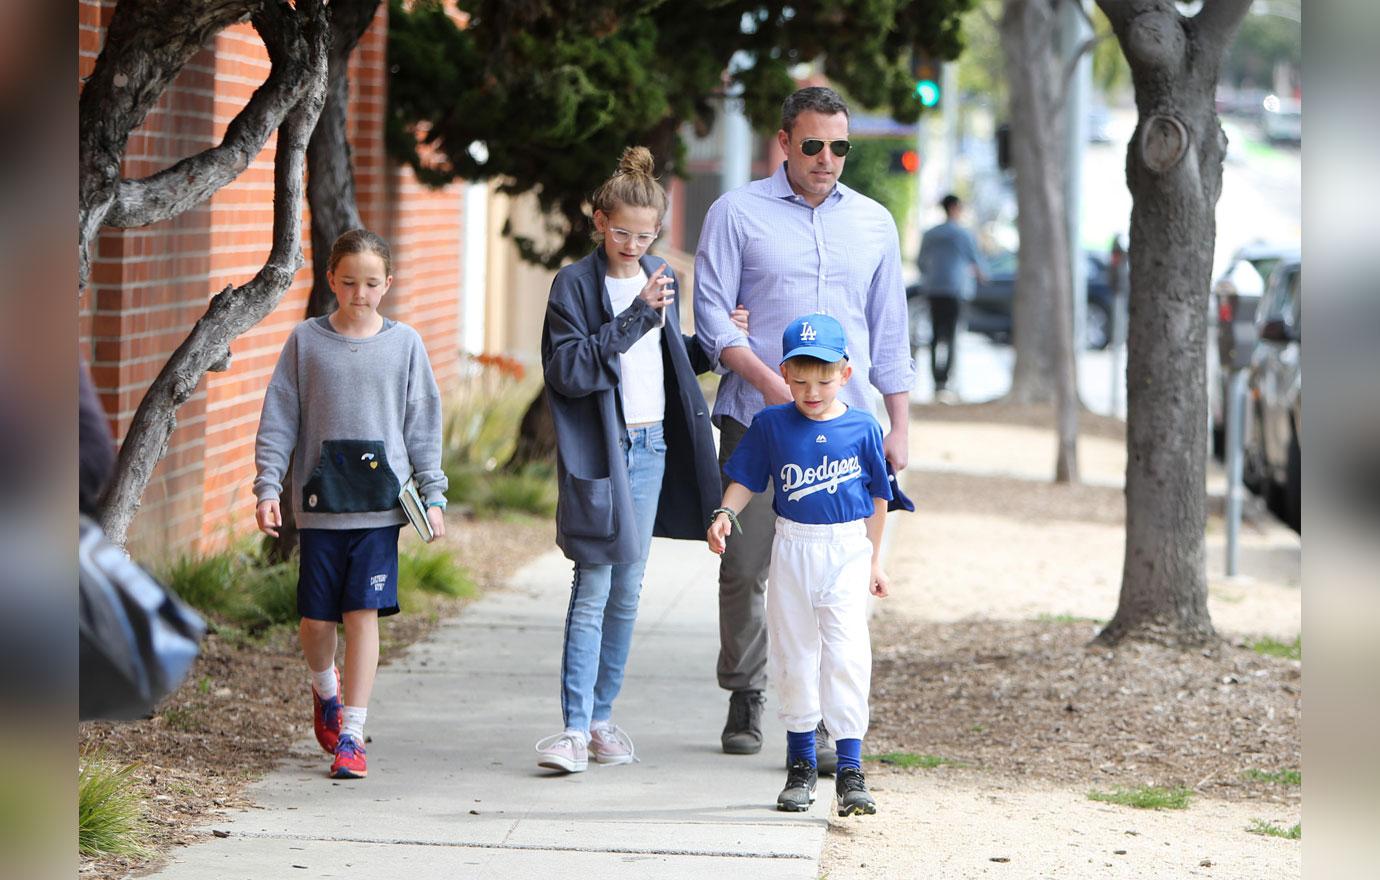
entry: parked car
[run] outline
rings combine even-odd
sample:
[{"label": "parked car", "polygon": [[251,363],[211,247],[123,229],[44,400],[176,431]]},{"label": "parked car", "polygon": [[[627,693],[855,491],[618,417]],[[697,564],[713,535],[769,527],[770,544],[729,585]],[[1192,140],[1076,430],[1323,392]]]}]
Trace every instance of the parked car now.
[{"label": "parked car", "polygon": [[1218,323],[1238,321],[1253,323],[1266,282],[1274,268],[1284,259],[1298,259],[1299,247],[1257,242],[1241,248],[1235,253],[1215,282],[1209,296],[1207,374],[1207,388],[1213,453],[1220,458],[1224,452],[1227,394],[1230,377],[1222,368],[1218,350]]},{"label": "parked car", "polygon": [[1271,273],[1254,319],[1260,340],[1253,353],[1248,382],[1250,402],[1247,409],[1244,464],[1247,485],[1263,496],[1284,520],[1297,529],[1301,527],[1301,460],[1300,445],[1301,379],[1300,362],[1301,318],[1301,262],[1296,258],[1283,261]]},{"label": "parked car", "polygon": [[1285,143],[1297,144],[1301,143],[1301,102],[1295,99],[1281,98],[1272,95],[1265,99],[1261,122],[1263,132],[1270,144]]},{"label": "parked car", "polygon": [[[1012,331],[1012,307],[1017,269],[1017,254],[1008,250],[985,255],[987,280],[977,286],[973,300],[967,304],[965,313],[968,331],[985,334],[998,343],[1009,343]],[[1088,349],[1105,349],[1110,341],[1114,294],[1109,282],[1106,256],[1092,252],[1084,252],[1087,263],[1087,288],[1088,300],[1085,321],[1085,341]],[[932,336],[927,305],[922,285],[917,283],[907,287],[908,308],[912,354],[920,348],[928,346]]]}]

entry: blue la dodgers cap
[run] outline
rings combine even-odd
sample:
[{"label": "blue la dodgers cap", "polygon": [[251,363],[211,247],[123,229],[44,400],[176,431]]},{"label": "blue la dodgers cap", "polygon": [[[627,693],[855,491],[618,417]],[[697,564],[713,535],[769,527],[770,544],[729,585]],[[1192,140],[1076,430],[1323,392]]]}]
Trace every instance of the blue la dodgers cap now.
[{"label": "blue la dodgers cap", "polygon": [[796,319],[784,331],[782,341],[783,358],[781,362],[794,357],[807,356],[831,363],[847,358],[846,340],[842,325],[834,318],[823,314],[810,314]]}]

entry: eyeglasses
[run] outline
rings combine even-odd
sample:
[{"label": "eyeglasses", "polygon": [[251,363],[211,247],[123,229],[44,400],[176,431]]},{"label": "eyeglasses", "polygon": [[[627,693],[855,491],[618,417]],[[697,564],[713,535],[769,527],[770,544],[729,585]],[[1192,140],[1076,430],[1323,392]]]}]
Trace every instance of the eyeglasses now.
[{"label": "eyeglasses", "polygon": [[633,239],[639,247],[649,247],[656,239],[659,233],[653,232],[647,232],[635,234],[628,230],[616,227],[610,227],[608,233],[613,242],[620,245],[626,244]]},{"label": "eyeglasses", "polygon": [[834,156],[841,158],[845,157],[851,149],[851,143],[846,139],[842,139],[827,141],[815,138],[807,138],[800,142],[801,152],[807,156],[816,156],[827,144]]}]

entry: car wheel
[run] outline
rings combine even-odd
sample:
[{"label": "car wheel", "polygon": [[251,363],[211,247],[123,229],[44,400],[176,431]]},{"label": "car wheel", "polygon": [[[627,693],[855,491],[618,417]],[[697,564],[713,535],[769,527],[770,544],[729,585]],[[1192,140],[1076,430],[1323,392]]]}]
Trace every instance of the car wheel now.
[{"label": "car wheel", "polygon": [[916,357],[919,349],[927,347],[932,343],[933,333],[927,301],[924,296],[914,296],[907,300],[910,343],[912,358]]},{"label": "car wheel", "polygon": [[1286,483],[1285,489],[1284,508],[1288,524],[1301,533],[1301,453],[1297,437],[1292,435],[1288,451]]},{"label": "car wheel", "polygon": [[1095,301],[1089,301],[1086,308],[1085,327],[1085,342],[1088,349],[1103,350],[1107,348],[1110,342],[1111,328],[1111,321],[1109,313],[1105,306]]}]

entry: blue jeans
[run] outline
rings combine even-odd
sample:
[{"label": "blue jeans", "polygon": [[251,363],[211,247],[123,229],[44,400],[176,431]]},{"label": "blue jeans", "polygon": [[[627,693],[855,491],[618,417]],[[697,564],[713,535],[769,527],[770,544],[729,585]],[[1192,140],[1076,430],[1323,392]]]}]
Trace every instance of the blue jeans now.
[{"label": "blue jeans", "polygon": [[640,551],[637,562],[615,565],[576,564],[566,624],[561,674],[563,715],[566,730],[588,731],[591,721],[603,721],[611,718],[612,704],[620,691],[630,646],[664,473],[666,448],[662,423],[629,430],[624,447],[635,516],[632,523],[621,523],[620,527],[637,529]]}]

